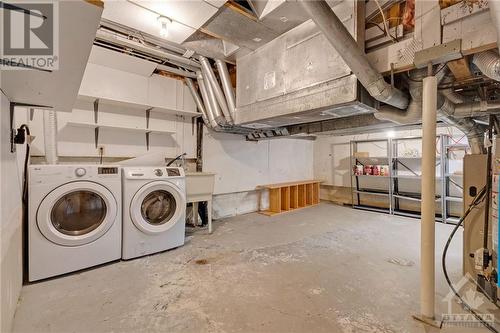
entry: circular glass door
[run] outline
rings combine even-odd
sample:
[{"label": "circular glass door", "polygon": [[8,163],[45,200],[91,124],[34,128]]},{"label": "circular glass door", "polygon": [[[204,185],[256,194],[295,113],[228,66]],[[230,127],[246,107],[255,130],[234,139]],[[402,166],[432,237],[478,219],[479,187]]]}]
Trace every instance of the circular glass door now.
[{"label": "circular glass door", "polygon": [[136,192],[131,202],[130,209],[130,216],[135,226],[143,232],[150,234],[154,234],[163,232],[171,228],[175,223],[179,222],[186,204],[184,194],[176,185],[162,181],[155,181],[145,185]]},{"label": "circular glass door", "polygon": [[117,203],[112,193],[103,186],[92,182],[75,182],[65,184],[55,189],[46,196],[39,206],[37,214],[37,224],[42,234],[51,241],[58,244],[68,246],[75,246],[89,243],[97,239],[107,232],[114,222],[117,214]]},{"label": "circular glass door", "polygon": [[51,221],[56,230],[66,235],[79,236],[84,235],[94,230],[102,224],[105,218],[107,209],[104,199],[95,192],[84,190],[77,190],[64,195],[53,205],[51,212]]},{"label": "circular glass door", "polygon": [[142,216],[147,223],[154,225],[160,225],[166,223],[171,220],[171,219],[175,213],[177,204],[175,199],[173,195],[169,192],[165,190],[156,190],[149,193],[143,200],[141,206],[141,212]]}]

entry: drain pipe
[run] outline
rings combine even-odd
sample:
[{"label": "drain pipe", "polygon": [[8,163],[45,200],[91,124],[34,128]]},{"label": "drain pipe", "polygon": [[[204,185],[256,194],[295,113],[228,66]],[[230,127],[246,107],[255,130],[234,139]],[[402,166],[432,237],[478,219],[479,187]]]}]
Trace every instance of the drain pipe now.
[{"label": "drain pipe", "polygon": [[362,50],[338,17],[336,15],[325,0],[314,1],[306,0],[300,0],[301,5],[325,36],[364,87],[366,88],[370,95],[379,101],[403,110],[407,108],[409,101],[408,97],[404,93],[387,83],[379,72],[371,66],[363,50]]},{"label": "drain pipe", "polygon": [[58,163],[57,140],[57,111],[53,110],[44,110],[43,118],[44,122],[44,140],[45,156],[47,164],[53,165]]},{"label": "drain pipe", "polygon": [[221,80],[222,86],[226,98],[228,109],[229,107],[229,112],[232,122],[232,116],[234,115],[236,108],[235,98],[235,94],[232,86],[229,74],[226,63],[219,59],[215,59],[216,66],[219,73],[219,76]]},{"label": "drain pipe", "polygon": [[208,84],[207,89],[209,93],[209,96],[213,95],[215,100],[223,114],[228,124],[234,124],[226,102],[223,91],[218,83],[212,68],[207,58],[200,56],[199,58],[202,68],[203,75],[206,79]]}]

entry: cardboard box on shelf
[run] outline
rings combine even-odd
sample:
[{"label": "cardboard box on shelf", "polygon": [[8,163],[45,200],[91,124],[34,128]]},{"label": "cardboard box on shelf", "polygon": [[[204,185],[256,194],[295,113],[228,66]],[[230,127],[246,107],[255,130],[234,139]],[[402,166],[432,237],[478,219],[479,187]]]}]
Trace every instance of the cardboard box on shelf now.
[{"label": "cardboard box on shelf", "polygon": [[361,158],[365,158],[369,157],[369,152],[355,152],[354,155],[354,157]]}]

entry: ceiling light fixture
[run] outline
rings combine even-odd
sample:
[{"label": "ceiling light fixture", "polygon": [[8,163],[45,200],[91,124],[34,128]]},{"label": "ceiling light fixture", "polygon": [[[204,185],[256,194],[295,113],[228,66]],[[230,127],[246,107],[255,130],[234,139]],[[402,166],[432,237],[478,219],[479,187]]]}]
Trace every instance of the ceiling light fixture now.
[{"label": "ceiling light fixture", "polygon": [[160,35],[163,37],[167,37],[168,35],[168,30],[169,26],[172,22],[172,20],[167,17],[163,16],[159,16],[157,19],[157,20],[160,24]]}]

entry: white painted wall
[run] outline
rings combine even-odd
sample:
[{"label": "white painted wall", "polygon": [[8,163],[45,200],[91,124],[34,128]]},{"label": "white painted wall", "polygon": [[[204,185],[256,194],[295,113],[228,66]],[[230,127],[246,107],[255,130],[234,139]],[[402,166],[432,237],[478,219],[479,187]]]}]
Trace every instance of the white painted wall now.
[{"label": "white painted wall", "polygon": [[[192,126],[191,117],[172,115],[156,111],[151,111],[150,128],[172,131],[174,134],[150,134],[150,146],[148,151],[146,145],[146,134],[119,129],[101,129],[99,133],[99,146],[104,146],[104,157],[135,157],[150,152],[163,152],[166,157],[174,157],[183,152],[187,152],[189,158],[194,158],[196,154],[196,134]],[[98,157],[100,152],[95,148],[94,129],[76,126],[69,124],[73,122],[94,123],[94,117],[92,102],[79,101],[71,112],[57,112],[58,132],[58,152],[61,157]],[[99,108],[98,124],[128,127],[146,127],[146,121],[145,110],[121,106],[101,104]],[[32,156],[45,156],[44,146],[43,110],[34,110],[33,119],[29,121],[29,110],[24,108],[24,119],[17,122],[27,121],[35,137],[32,149]]]},{"label": "white painted wall", "polygon": [[[1,261],[0,276],[0,306],[1,317],[0,332],[9,332],[11,328],[12,320],[20,293],[22,282],[22,224],[21,177],[17,163],[16,154],[10,153],[10,144],[9,103],[5,95],[0,92],[0,100],[1,104],[0,111],[0,152],[1,156],[0,163],[0,233],[1,237],[0,250]],[[21,150],[18,154],[22,154]]]},{"label": "white painted wall", "polygon": [[[255,190],[258,185],[308,179],[313,179],[313,141],[297,139],[278,139],[255,142],[245,141],[244,137],[236,135],[211,132],[205,132],[203,140],[203,165],[204,171],[216,173],[215,182],[214,217],[219,218],[257,211],[259,202],[259,195]],[[266,208],[266,193],[262,198],[262,208]]]},{"label": "white painted wall", "polygon": [[[104,147],[104,157],[120,158],[137,156],[153,152],[164,153],[165,157],[172,158],[186,151],[188,159],[196,156],[196,132],[191,120],[197,109],[188,88],[183,81],[157,75],[148,76],[148,71],[144,70],[141,75],[136,73],[138,68],[143,68],[146,61],[107,50],[105,54],[100,52],[98,57],[94,46],[90,61],[110,64],[121,69],[88,62],[79,92],[80,97],[76,102],[71,112],[57,112],[58,120],[58,154],[63,157],[99,157],[99,151],[95,146],[94,128],[77,126],[77,123],[95,123],[93,100],[100,98],[97,124],[124,127],[146,128],[146,109],[152,107],[148,128],[170,131],[174,134],[154,133],[150,134],[149,150],[147,150],[145,133],[134,132],[124,129],[101,129],[99,133],[99,146]],[[25,108],[25,113],[18,122],[27,122],[36,138],[33,142],[32,156],[44,156],[43,119],[43,110],[35,109],[31,120],[29,110]],[[122,70],[125,66],[130,68],[130,72]],[[116,55],[120,61],[111,61]]]}]

